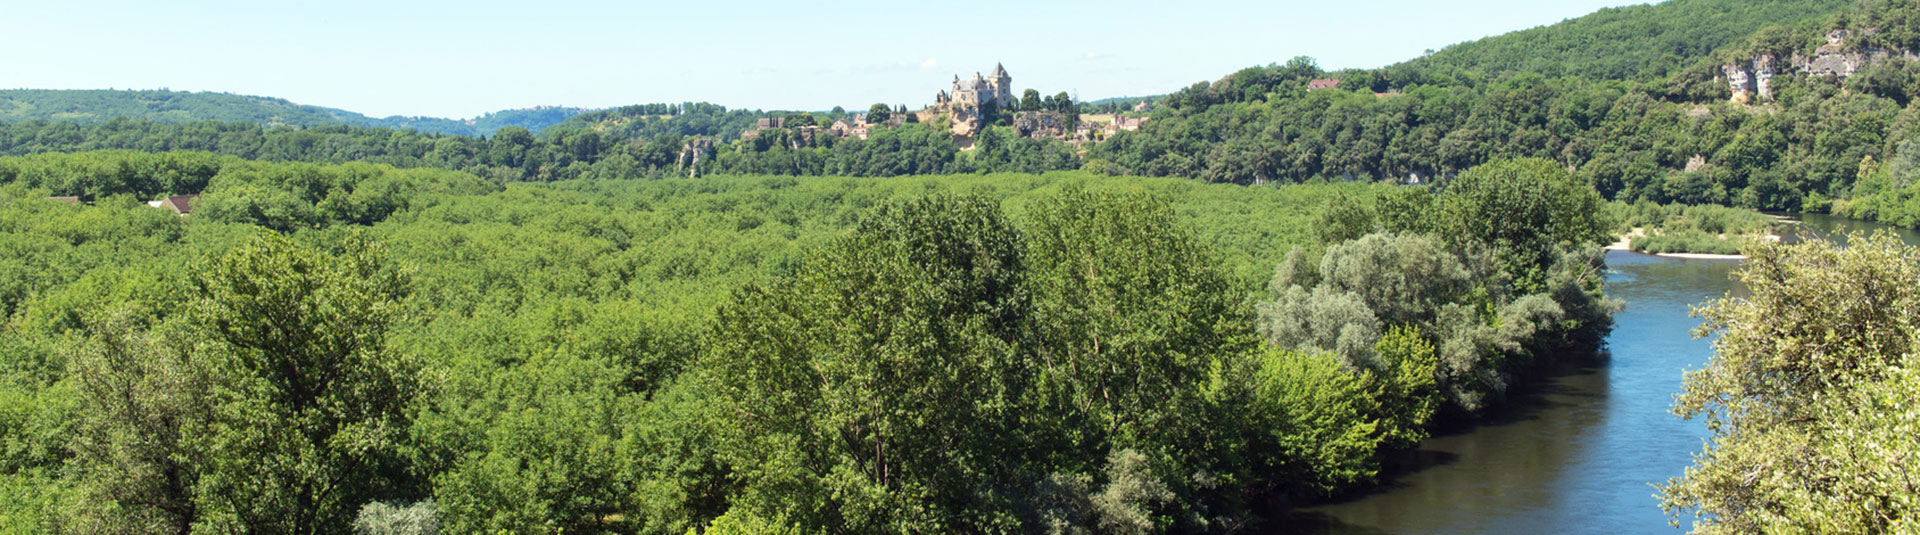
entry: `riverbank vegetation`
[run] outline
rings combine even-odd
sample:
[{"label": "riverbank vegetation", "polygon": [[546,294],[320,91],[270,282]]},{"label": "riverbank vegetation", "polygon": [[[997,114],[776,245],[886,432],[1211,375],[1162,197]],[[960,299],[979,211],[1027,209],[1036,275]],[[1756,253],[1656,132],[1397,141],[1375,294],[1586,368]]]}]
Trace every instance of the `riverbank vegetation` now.
[{"label": "riverbank vegetation", "polygon": [[1839,533],[1908,533],[1916,530],[1920,488],[1910,468],[1920,452],[1920,410],[1912,403],[1920,388],[1913,345],[1917,332],[1913,313],[1920,299],[1912,282],[1920,275],[1920,251],[1883,234],[1848,236],[1846,247],[1818,240],[1797,245],[1760,244],[1748,249],[1749,260],[1735,276],[1748,290],[1744,297],[1727,296],[1698,310],[1707,322],[1695,334],[1714,337],[1715,356],[1704,368],[1688,372],[1685,390],[1675,402],[1677,415],[1705,420],[1713,438],[1685,474],[1661,487],[1662,506],[1679,521],[1691,512],[1696,533],[1822,532]]},{"label": "riverbank vegetation", "polygon": [[1347,366],[1392,376],[1408,366],[1377,347],[1393,329],[1426,334],[1438,350],[1431,365],[1443,407],[1471,413],[1499,397],[1530,358],[1573,346],[1596,350],[1616,306],[1600,292],[1603,263],[1598,246],[1611,239],[1599,196],[1547,160],[1523,160],[1485,165],[1464,174],[1438,197],[1416,189],[1391,191],[1366,206],[1343,196],[1331,198],[1315,225],[1329,246],[1317,256],[1299,249],[1289,254],[1269,284],[1270,300],[1258,304],[1260,332],[1272,345],[1337,355]]},{"label": "riverbank vegetation", "polygon": [[1613,232],[1627,242],[1629,250],[1653,254],[1674,253],[1693,253],[1735,255],[1743,248],[1756,242],[1777,239],[1777,227],[1785,224],[1768,215],[1749,210],[1713,205],[1661,205],[1646,201],[1629,204],[1616,201],[1608,204],[1608,212],[1615,225]]},{"label": "riverbank vegetation", "polygon": [[[0,191],[0,311],[0,529],[10,533],[139,532],[368,532],[433,525],[446,532],[957,531],[1229,532],[1256,528],[1276,506],[1374,482],[1383,454],[1416,443],[1433,417],[1470,417],[1540,357],[1597,344],[1610,324],[1594,249],[1606,236],[1599,197],[1548,161],[1490,165],[1443,193],[1352,184],[1258,188],[1088,174],[928,176],[890,179],[753,177],[499,185],[461,172],[364,164],[269,163],[201,153],[100,152],[0,159],[8,183]],[[1343,231],[1358,236],[1331,242],[1315,225],[1343,203],[1381,208],[1383,216]],[[1293,316],[1279,302],[1302,291],[1340,306],[1338,320]],[[196,187],[203,196],[186,218],[141,202]],[[1282,323],[1333,338],[1280,337]],[[1314,275],[1274,276],[1305,263],[1315,250]],[[49,200],[55,192],[83,195],[77,204]],[[1424,300],[1385,299],[1413,287]],[[1428,276],[1407,266],[1455,266]]]}]

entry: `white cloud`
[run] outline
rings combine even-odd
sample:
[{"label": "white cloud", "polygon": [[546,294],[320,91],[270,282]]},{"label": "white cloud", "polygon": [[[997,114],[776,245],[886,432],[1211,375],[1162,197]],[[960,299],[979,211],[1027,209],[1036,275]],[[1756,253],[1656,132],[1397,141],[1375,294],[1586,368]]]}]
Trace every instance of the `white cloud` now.
[{"label": "white cloud", "polygon": [[929,57],[919,63],[919,68],[923,71],[930,71],[938,68],[939,64],[938,59]]}]

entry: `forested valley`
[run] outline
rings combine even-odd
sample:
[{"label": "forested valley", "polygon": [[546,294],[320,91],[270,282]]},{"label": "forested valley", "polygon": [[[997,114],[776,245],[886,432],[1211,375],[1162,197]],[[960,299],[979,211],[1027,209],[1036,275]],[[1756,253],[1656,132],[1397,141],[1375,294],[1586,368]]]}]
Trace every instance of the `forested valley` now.
[{"label": "forested valley", "polygon": [[[19,120],[0,124],[0,533],[649,533],[1019,533],[1084,534],[1281,532],[1292,508],[1370,492],[1393,476],[1392,461],[1445,427],[1472,426],[1561,359],[1601,356],[1623,302],[1608,295],[1606,245],[1643,226],[1635,251],[1745,253],[1744,291],[1699,309],[1719,353],[1688,377],[1675,412],[1705,421],[1713,436],[1690,470],[1657,489],[1660,506],[1704,532],[1913,530],[1912,427],[1915,250],[1883,236],[1782,245],[1755,238],[1779,223],[1753,210],[1830,213],[1912,227],[1920,221],[1920,118],[1912,59],[1894,53],[1845,78],[1779,73],[1766,100],[1736,100],[1721,66],[1829,46],[1920,52],[1920,7],[1907,2],[1669,0],[1472,42],[1380,69],[1325,72],[1307,58],[1252,68],[1157,97],[1141,128],[1087,144],[1019,136],[999,124],[962,143],[942,127],[908,121],[861,138],[806,137],[796,128],[753,128],[770,114],[703,103],[639,105],[577,114],[544,128],[505,126],[479,136],[344,124],[290,126],[241,115]],[[847,113],[775,112],[793,124],[824,124]],[[1855,41],[1826,42],[1832,29],[1857,29]]]},{"label": "forested valley", "polygon": [[[1610,239],[1598,196],[1549,161],[1517,161],[1476,168],[1445,193],[1357,185],[1260,188],[1084,174],[937,176],[888,179],[753,177],[499,185],[461,172],[364,164],[265,163],[203,153],[95,152],[0,159],[5,178],[4,357],[5,528],[9,531],[334,532],[428,515],[450,532],[681,532],[1228,531],[1258,526],[1263,510],[1372,482],[1383,454],[1419,441],[1432,418],[1470,418],[1551,350],[1597,346],[1614,305],[1600,293],[1596,244]],[[205,188],[186,218],[137,202],[155,193]],[[48,201],[51,190],[90,191],[90,204]]]}]

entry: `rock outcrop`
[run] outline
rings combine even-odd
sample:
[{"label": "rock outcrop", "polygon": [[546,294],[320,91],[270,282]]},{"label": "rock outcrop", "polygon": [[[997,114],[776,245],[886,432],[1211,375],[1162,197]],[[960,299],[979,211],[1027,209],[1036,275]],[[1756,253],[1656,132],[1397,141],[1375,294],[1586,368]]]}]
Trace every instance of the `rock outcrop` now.
[{"label": "rock outcrop", "polygon": [[[1850,77],[1875,62],[1890,57],[1897,52],[1874,47],[1848,47],[1846,41],[1855,34],[1849,30],[1839,29],[1826,32],[1826,43],[1818,47],[1810,57],[1796,50],[1787,59],[1786,65],[1792,72],[1813,77],[1843,79]],[[1771,83],[1780,60],[1772,53],[1761,53],[1745,63],[1732,63],[1722,66],[1722,74],[1732,94],[1732,101],[1743,103],[1773,99]],[[1900,55],[1911,60],[1920,58],[1910,51],[1897,51]],[[1872,35],[1876,29],[1865,29],[1860,35]]]},{"label": "rock outcrop", "polygon": [[1058,138],[1066,138],[1072,131],[1071,118],[1065,113],[1046,111],[1024,111],[1015,113],[1012,123],[1015,131],[1018,136],[1037,139]]},{"label": "rock outcrop", "polygon": [[686,170],[690,178],[699,176],[699,168],[703,160],[714,152],[715,148],[714,140],[710,138],[700,137],[687,140],[680,155],[676,161],[676,168]]}]

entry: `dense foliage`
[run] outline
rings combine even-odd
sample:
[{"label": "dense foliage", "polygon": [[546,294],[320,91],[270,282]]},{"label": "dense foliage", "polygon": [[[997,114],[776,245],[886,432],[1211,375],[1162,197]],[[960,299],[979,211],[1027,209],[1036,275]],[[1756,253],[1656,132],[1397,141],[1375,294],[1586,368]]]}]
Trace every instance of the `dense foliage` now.
[{"label": "dense foliage", "polygon": [[1611,239],[1598,196],[1546,161],[1495,162],[1468,172],[1437,195],[1420,190],[1396,191],[1361,209],[1355,200],[1335,196],[1323,209],[1316,226],[1332,243],[1316,261],[1303,251],[1291,252],[1269,285],[1272,300],[1259,304],[1259,330],[1276,346],[1336,354],[1349,367],[1386,375],[1398,374],[1402,365],[1376,350],[1396,328],[1426,334],[1439,353],[1433,378],[1445,398],[1433,400],[1464,411],[1476,410],[1505,391],[1515,373],[1526,369],[1527,360],[1554,348],[1595,347],[1611,327],[1610,315],[1618,305],[1602,296],[1598,247]]},{"label": "dense foliage", "polygon": [[[610,120],[608,125],[555,127],[538,137],[523,128],[505,127],[490,138],[429,134],[412,131],[350,127],[266,128],[251,124],[204,122],[174,125],[123,119],[93,125],[33,121],[0,125],[0,156],[103,150],[202,151],[254,160],[327,163],[372,162],[406,168],[427,167],[464,171],[499,182],[682,177],[717,174],[821,175],[868,177],[981,172],[1038,172],[1079,169],[1078,157],[1065,143],[1015,137],[1007,127],[996,127],[974,141],[976,150],[961,152],[953,138],[941,129],[919,124],[876,129],[868,139],[839,139],[823,134],[805,138],[793,128],[767,129],[755,140],[722,145],[718,151],[699,150],[699,162],[694,162],[690,140],[714,132],[738,133],[741,124],[751,125],[753,114],[694,106],[719,115],[709,117],[696,112],[655,119]],[[621,135],[647,136],[631,141]]]},{"label": "dense foliage", "polygon": [[[1750,62],[1760,52],[1810,55],[1828,28],[1879,29],[1848,45],[1904,48],[1900,35],[1911,35],[1914,6],[1901,2],[1867,2],[1829,17],[1834,2],[1739,4],[1724,2],[1670,2],[1612,10],[1549,27],[1458,46],[1459,50],[1375,71],[1322,72],[1307,59],[1250,69],[1170,95],[1141,132],[1121,134],[1087,154],[1088,169],[1246,183],[1337,177],[1434,181],[1492,159],[1522,157],[1552,158],[1615,201],[1729,205],[1756,209],[1826,211],[1832,199],[1858,199],[1831,206],[1839,212],[1897,223],[1913,219],[1905,167],[1892,165],[1913,129],[1911,68],[1896,54],[1845,80],[1803,77],[1782,64],[1772,82],[1774,100],[1755,106],[1731,103],[1721,64]],[[1542,50],[1562,46],[1588,59],[1528,64]],[[1344,79],[1341,89],[1306,92],[1306,81],[1323,76]],[[1609,74],[1609,62],[1627,59],[1652,71]],[[1631,53],[1594,55],[1586,40],[1633,49]],[[1748,37],[1720,34],[1762,23],[1780,23]],[[1671,48],[1648,43],[1665,37],[1692,41]]]},{"label": "dense foliage", "polygon": [[[1753,5],[1717,0],[1672,0],[1470,43],[1386,69],[1327,73],[1306,58],[1249,69],[1161,97],[1145,127],[1092,146],[1019,137],[1002,125],[958,141],[936,123],[873,128],[866,140],[810,130],[849,113],[758,113],[703,104],[633,106],[577,115],[551,127],[508,126],[482,136],[423,133],[420,126],[285,120],[328,111],[262,101],[285,116],[197,115],[242,112],[190,94],[143,94],[122,119],[56,115],[10,100],[21,119],[0,128],[0,526],[5,533],[1200,533],[1263,530],[1274,509],[1374,483],[1389,452],[1417,445],[1437,418],[1472,418],[1551,354],[1598,349],[1619,305],[1603,294],[1601,246],[1632,227],[1649,228],[1637,250],[1723,249],[1771,224],[1745,208],[1826,211],[1905,224],[1920,220],[1913,64],[1892,58],[1843,81],[1781,73],[1771,102],[1731,103],[1717,67],[1762,52],[1808,51],[1827,28],[1880,28],[1848,46],[1914,47],[1919,8],[1900,1],[1804,0]],[[1702,530],[1910,531],[1912,484],[1887,474],[1913,454],[1909,332],[1912,253],[1871,240],[1855,248],[1758,246],[1749,295],[1705,309],[1721,355],[1690,379],[1678,411],[1707,418],[1717,436],[1697,468],[1662,489],[1669,510],[1703,512]],[[201,194],[187,218],[143,204],[167,194]],[[1028,90],[1019,109],[1058,109],[1072,104]],[[1340,87],[1308,91],[1309,80],[1331,77]],[[869,119],[908,112],[876,103]],[[1326,182],[1415,182],[1404,188]]]},{"label": "dense foliage", "polygon": [[1920,274],[1920,252],[1885,234],[1849,236],[1846,248],[1824,240],[1795,245],[1759,245],[1749,250],[1750,261],[1736,275],[1748,292],[1712,302],[1697,312],[1707,320],[1696,335],[1715,335],[1715,355],[1705,368],[1688,372],[1685,389],[1673,408],[1682,417],[1704,419],[1713,437],[1686,473],[1661,488],[1662,505],[1672,514],[1696,513],[1695,531],[1703,533],[1812,532],[1839,533],[1911,533],[1920,528],[1915,515],[1920,509],[1920,486],[1910,470],[1920,451],[1920,411],[1912,402],[1920,387],[1914,355],[1916,292],[1913,282]]},{"label": "dense foliage", "polygon": [[[756,121],[769,115],[758,111],[732,109],[708,103],[686,103],[677,105],[667,104],[632,105],[611,109],[581,113],[552,126],[555,132],[567,131],[571,132],[590,131],[613,140],[650,140],[663,136],[706,136],[726,141],[738,140],[742,131],[755,128]],[[773,112],[776,116],[799,116],[804,114]],[[530,128],[535,133],[552,133]]]},{"label": "dense foliage", "polygon": [[[1086,532],[1235,531],[1257,526],[1269,506],[1373,482],[1383,453],[1415,443],[1454,387],[1445,336],[1427,330],[1422,310],[1385,307],[1364,369],[1330,350],[1264,344],[1248,301],[1289,249],[1321,250],[1312,215],[1331,199],[1431,198],[1430,228],[1454,214],[1531,212],[1473,204],[1532,201],[1473,195],[1469,185],[1438,194],[1354,185],[1257,188],[1073,173],[873,179],[750,177],[496,185],[459,172],[365,164],[270,163],[204,153],[106,152],[0,158],[9,185],[0,190],[0,305],[0,529],[11,532],[339,533],[514,532]],[[1487,248],[1480,269],[1505,271],[1501,247],[1532,242],[1490,231],[1468,239]],[[186,218],[140,201],[196,188],[205,196]],[[1567,177],[1491,170],[1484,176],[1526,181],[1544,194]],[[1603,332],[1563,321],[1523,343]],[[1520,373],[1527,359],[1502,357],[1493,376]],[[82,196],[75,205],[45,199],[56,192]],[[1598,206],[1549,202],[1552,210]]]},{"label": "dense foliage", "polygon": [[1608,8],[1560,23],[1448,46],[1429,55],[1388,69],[1388,79],[1396,78],[1401,70],[1416,72],[1468,72],[1491,76],[1531,72],[1550,77],[1574,76],[1605,80],[1655,80],[1692,66],[1693,61],[1769,26],[1831,14],[1853,5],[1852,0],[1813,0],[1778,2],[1745,2],[1734,0],[1671,0],[1653,5],[1647,4]]}]

